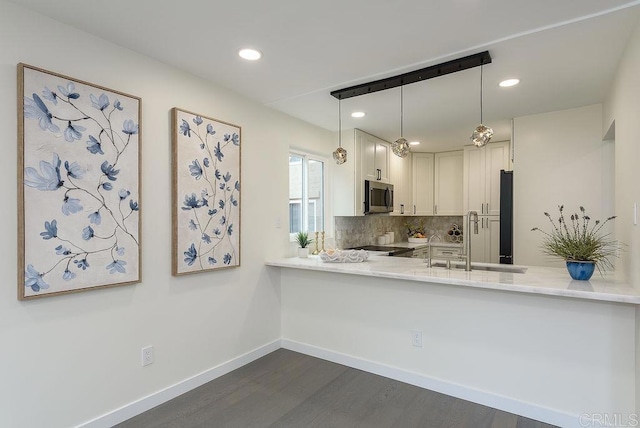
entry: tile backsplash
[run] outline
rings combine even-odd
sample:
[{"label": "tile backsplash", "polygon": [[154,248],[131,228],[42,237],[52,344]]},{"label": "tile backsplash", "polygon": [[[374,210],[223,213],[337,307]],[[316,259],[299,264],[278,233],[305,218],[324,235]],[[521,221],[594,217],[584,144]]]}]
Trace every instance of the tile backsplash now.
[{"label": "tile backsplash", "polygon": [[435,233],[440,236],[443,242],[449,242],[447,233],[455,223],[462,231],[463,216],[411,216],[368,215],[356,217],[335,217],[335,239],[337,248],[349,248],[362,245],[376,245],[378,236],[388,232],[394,232],[395,242],[408,242],[406,223],[416,223],[424,225],[427,238]]}]

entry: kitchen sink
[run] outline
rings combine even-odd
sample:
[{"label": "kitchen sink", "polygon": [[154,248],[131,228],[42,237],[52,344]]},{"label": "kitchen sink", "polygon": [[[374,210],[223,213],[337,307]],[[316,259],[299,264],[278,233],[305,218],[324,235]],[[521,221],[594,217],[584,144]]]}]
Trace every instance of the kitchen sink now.
[{"label": "kitchen sink", "polygon": [[[475,263],[471,262],[471,270],[476,271],[480,270],[485,271],[489,271],[509,273],[518,273],[522,274],[526,272],[527,268],[526,266],[502,264],[482,263]],[[450,261],[450,269],[461,270],[465,270],[465,263],[458,261]],[[440,260],[432,260],[431,267],[440,268],[446,268],[446,261]]]}]

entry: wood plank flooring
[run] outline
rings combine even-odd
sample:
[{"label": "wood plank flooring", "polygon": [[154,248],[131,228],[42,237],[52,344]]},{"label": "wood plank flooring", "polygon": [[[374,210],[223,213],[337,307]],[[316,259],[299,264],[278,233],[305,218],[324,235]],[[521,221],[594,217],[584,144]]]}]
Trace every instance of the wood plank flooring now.
[{"label": "wood plank flooring", "polygon": [[280,428],[297,427],[363,427],[478,428],[552,428],[550,425],[473,403],[295,352],[281,349],[118,425],[119,428],[158,427],[192,428],[203,427],[257,428],[266,427]]}]

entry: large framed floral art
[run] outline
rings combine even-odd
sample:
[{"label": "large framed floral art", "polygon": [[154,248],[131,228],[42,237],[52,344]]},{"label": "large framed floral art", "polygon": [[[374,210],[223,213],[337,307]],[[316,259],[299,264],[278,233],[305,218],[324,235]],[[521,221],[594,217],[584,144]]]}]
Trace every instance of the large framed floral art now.
[{"label": "large framed floral art", "polygon": [[112,286],[137,283],[141,281],[141,254],[140,217],[141,99],[127,94],[24,64],[18,64],[18,77],[18,296],[20,300]]},{"label": "large framed floral art", "polygon": [[172,275],[181,275],[240,266],[240,193],[241,171],[241,127],[176,108],[172,112],[173,134],[173,193],[172,238],[173,242],[172,265]]}]

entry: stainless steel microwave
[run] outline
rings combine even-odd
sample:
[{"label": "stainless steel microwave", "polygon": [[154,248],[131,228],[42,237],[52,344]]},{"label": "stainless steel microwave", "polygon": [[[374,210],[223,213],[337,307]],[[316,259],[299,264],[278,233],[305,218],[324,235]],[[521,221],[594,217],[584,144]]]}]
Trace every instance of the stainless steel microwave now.
[{"label": "stainless steel microwave", "polygon": [[383,183],[375,181],[365,180],[364,185],[364,214],[383,213],[393,212],[393,196],[394,190],[392,184]]}]

